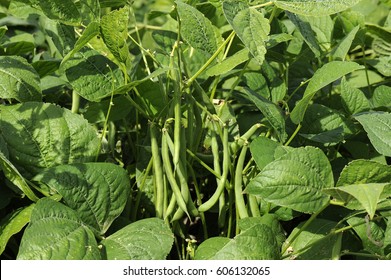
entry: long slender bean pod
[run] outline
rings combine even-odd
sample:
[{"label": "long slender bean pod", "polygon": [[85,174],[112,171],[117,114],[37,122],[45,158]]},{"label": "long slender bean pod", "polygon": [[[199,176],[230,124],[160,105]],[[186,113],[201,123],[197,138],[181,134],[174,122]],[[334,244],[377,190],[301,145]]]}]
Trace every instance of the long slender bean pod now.
[{"label": "long slender bean pod", "polygon": [[164,201],[164,190],[163,171],[159,148],[158,143],[156,132],[156,126],[153,124],[151,124],[150,129],[151,148],[152,154],[153,163],[153,167],[155,183],[156,188],[155,189],[155,209],[157,217],[161,218],[163,217]]},{"label": "long slender bean pod", "polygon": [[243,168],[246,155],[248,149],[248,145],[246,144],[245,144],[242,149],[239,156],[236,166],[235,175],[235,185],[234,183],[235,199],[236,206],[238,213],[240,220],[249,216],[247,210],[242,192],[243,174]]},{"label": "long slender bean pod", "polygon": [[163,163],[167,178],[171,186],[171,188],[176,198],[177,203],[180,209],[181,209],[189,216],[187,209],[186,203],[183,197],[180,189],[175,178],[171,165],[169,154],[169,150],[167,140],[167,132],[165,131],[162,136],[162,148],[161,146]]},{"label": "long slender bean pod", "polygon": [[219,199],[220,196],[224,189],[227,179],[229,171],[230,165],[230,155],[229,151],[228,134],[228,128],[224,126],[223,133],[223,172],[215,193],[210,197],[208,201],[199,206],[198,210],[201,212],[204,212],[208,210],[214,205],[216,204]]}]

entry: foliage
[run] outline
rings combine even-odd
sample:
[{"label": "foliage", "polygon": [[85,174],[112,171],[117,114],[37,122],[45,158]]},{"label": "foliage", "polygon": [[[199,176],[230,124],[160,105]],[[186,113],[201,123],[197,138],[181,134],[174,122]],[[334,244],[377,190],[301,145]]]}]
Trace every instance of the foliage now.
[{"label": "foliage", "polygon": [[0,250],[2,259],[376,259],[391,259],[391,71],[391,8],[388,1],[366,0],[321,1],[191,0],[66,0],[6,0],[0,6]]}]

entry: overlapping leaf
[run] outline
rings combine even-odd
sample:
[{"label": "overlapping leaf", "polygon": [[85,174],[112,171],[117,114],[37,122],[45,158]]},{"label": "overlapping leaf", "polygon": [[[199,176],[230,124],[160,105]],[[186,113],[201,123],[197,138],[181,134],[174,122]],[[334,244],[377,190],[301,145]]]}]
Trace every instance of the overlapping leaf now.
[{"label": "overlapping leaf", "polygon": [[383,112],[369,112],[364,114],[361,114],[355,117],[360,123],[364,129],[367,133],[370,141],[376,150],[381,154],[385,156],[391,156],[391,113]]},{"label": "overlapping leaf", "polygon": [[225,0],[223,3],[223,9],[225,17],[237,35],[259,64],[263,63],[266,52],[265,41],[267,41],[270,30],[269,22],[263,15],[255,9],[249,7],[247,1],[241,0]]},{"label": "overlapping leaf", "polygon": [[0,56],[0,97],[5,99],[9,98],[13,98],[17,100],[22,102],[29,101],[40,101],[42,98],[42,94],[40,86],[40,81],[39,76],[33,67],[28,63],[26,59],[16,56]]},{"label": "overlapping leaf", "polygon": [[95,237],[91,230],[77,217],[76,212],[64,205],[49,198],[42,198],[36,205],[31,214],[31,221],[29,225],[26,229],[22,238],[17,258],[19,260],[78,260],[101,259],[100,253],[98,247]]},{"label": "overlapping leaf", "polygon": [[79,52],[75,54],[73,58],[69,59],[64,65],[66,75],[71,85],[78,94],[87,100],[97,102],[106,97],[110,96],[115,88],[122,86],[124,81],[122,73],[118,67],[110,60],[96,51],[91,49],[84,48]]},{"label": "overlapping leaf", "polygon": [[333,187],[334,182],[331,167],[327,158],[320,149],[312,147],[306,147],[302,148],[292,149],[290,151],[265,166],[262,170],[248,185],[245,191],[250,194],[260,197],[266,201],[298,211],[308,213],[313,213],[325,206],[328,202],[329,196],[323,193],[321,189]]},{"label": "overlapping leaf", "polygon": [[279,247],[275,236],[271,228],[264,224],[256,224],[244,230],[233,239],[218,237],[209,238],[198,247],[195,255],[195,259],[224,260],[263,260],[279,259]]},{"label": "overlapping leaf", "polygon": [[26,102],[22,104],[1,107],[0,116],[0,132],[7,146],[9,154],[9,159],[12,163],[23,176],[29,178],[47,168],[57,165],[78,162],[93,162],[97,153],[98,142],[99,142],[95,129],[91,127],[83,117],[72,113],[68,110],[52,104],[33,102]]},{"label": "overlapping leaf", "polygon": [[122,168],[116,165],[108,163],[81,163],[77,164],[61,165],[46,169],[32,179],[45,184],[60,194],[68,206],[76,211],[81,220],[99,235],[103,235],[107,230],[111,224],[122,212],[128,199],[130,192],[130,183],[126,171]]},{"label": "overlapping leaf", "polygon": [[333,0],[289,0],[281,1],[279,0],[274,2],[276,6],[280,8],[294,13],[311,16],[319,16],[328,15],[343,11],[357,4],[361,0],[339,0],[341,1]]},{"label": "overlapping leaf", "polygon": [[202,13],[195,8],[181,1],[176,1],[177,9],[178,13],[181,23],[181,35],[188,44],[194,48],[201,50],[207,54],[211,55],[217,50],[218,44],[213,26],[209,19],[205,17]]},{"label": "overlapping leaf", "polygon": [[163,220],[156,218],[148,218],[133,223],[119,230],[102,241],[107,259],[112,260],[161,260],[165,259],[171,249],[174,240],[173,235],[170,229]]}]

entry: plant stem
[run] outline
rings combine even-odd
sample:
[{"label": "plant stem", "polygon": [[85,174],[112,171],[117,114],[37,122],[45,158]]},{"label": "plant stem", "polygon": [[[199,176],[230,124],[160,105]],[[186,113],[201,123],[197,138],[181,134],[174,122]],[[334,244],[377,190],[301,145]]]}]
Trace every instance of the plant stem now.
[{"label": "plant stem", "polygon": [[292,238],[288,243],[286,240],[282,247],[282,256],[290,246],[299,235],[305,230],[320,213],[330,205],[329,201],[327,204],[326,204],[322,207],[315,213],[310,216],[312,217],[309,218]]},{"label": "plant stem", "polygon": [[233,30],[230,35],[227,38],[220,46],[216,51],[207,61],[191,78],[186,81],[185,85],[186,87],[190,87],[190,86],[198,76],[202,74],[204,70],[208,67],[219,54],[235,35],[235,33]]}]

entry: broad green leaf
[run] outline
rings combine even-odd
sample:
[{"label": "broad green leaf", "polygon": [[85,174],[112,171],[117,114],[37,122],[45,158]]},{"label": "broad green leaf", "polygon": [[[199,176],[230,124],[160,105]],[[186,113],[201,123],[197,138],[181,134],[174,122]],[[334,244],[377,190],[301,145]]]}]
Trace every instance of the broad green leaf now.
[{"label": "broad green leaf", "polygon": [[67,205],[74,210],[83,222],[100,235],[104,234],[113,222],[122,212],[129,197],[130,191],[130,182],[126,171],[122,168],[116,165],[109,163],[78,163],[74,164],[62,165],[46,169],[32,179],[45,184],[60,194]]},{"label": "broad green leaf", "polygon": [[281,145],[281,144],[268,138],[261,136],[256,138],[251,142],[250,146],[250,150],[252,157],[255,161],[259,170],[261,170],[268,164],[276,159],[275,156],[275,151],[277,147]]},{"label": "broad green leaf", "polygon": [[25,179],[20,173],[17,169],[9,160],[4,154],[1,150],[0,153],[0,167],[2,170],[6,178],[22,191],[24,195],[26,195],[29,199],[33,201],[37,201],[39,199],[38,198],[28,185]]},{"label": "broad green leaf", "polygon": [[217,50],[218,46],[218,41],[215,34],[214,28],[212,24],[209,19],[205,17],[202,13],[195,8],[183,2],[179,1],[175,1],[177,9],[181,24],[181,35],[186,42],[195,49],[200,50],[210,55],[211,55]]},{"label": "broad green leaf", "polygon": [[271,260],[280,258],[279,247],[275,236],[271,228],[264,224],[257,224],[241,232],[240,234],[236,235],[234,239],[228,240],[220,238],[211,238],[200,245],[195,254],[196,259],[223,260]]},{"label": "broad green leaf", "polygon": [[342,0],[338,1],[334,0],[288,0],[282,1],[278,0],[274,2],[276,6],[284,10],[303,15],[314,16],[318,16],[329,15],[343,11],[357,4],[360,0]]},{"label": "broad green leaf", "polygon": [[391,182],[391,167],[387,165],[374,161],[359,159],[361,160],[355,160],[349,163],[342,171],[336,185],[338,187],[348,185],[358,184],[373,183],[387,183]]},{"label": "broad green leaf", "polygon": [[310,102],[316,93],[318,91],[327,85],[342,77],[347,74],[364,67],[354,62],[333,61],[324,65],[316,71],[308,85],[305,91],[303,98],[297,103],[295,107],[291,113],[291,119],[293,123],[298,124],[302,121],[308,106]]},{"label": "broad green leaf", "polygon": [[[389,56],[380,56],[376,58],[367,60],[367,63],[372,66],[381,74],[387,77],[390,77],[391,75],[391,55]],[[391,51],[389,52],[390,54],[391,52]]]},{"label": "broad green leaf", "polygon": [[271,99],[271,96],[267,79],[266,78],[262,73],[258,72],[247,72],[249,73],[244,73],[242,78],[244,83],[255,93],[269,100]]},{"label": "broad green leaf", "polygon": [[345,77],[343,77],[341,83],[341,94],[343,105],[348,114],[351,115],[359,113],[364,111],[368,111],[370,108],[370,104],[364,93],[360,90],[356,88],[354,88],[351,84],[346,81]]},{"label": "broad green leaf", "polygon": [[24,232],[20,245],[17,260],[78,260],[101,259],[100,253],[98,247],[95,237],[91,230],[78,218],[76,212],[64,205],[49,198],[44,198],[38,201],[31,214],[31,219],[30,223]]},{"label": "broad green leaf", "polygon": [[129,15],[128,8],[126,7],[118,10],[114,10],[107,14],[102,17],[101,22],[101,34],[104,41],[106,45],[115,58],[120,62],[126,65],[130,65],[130,55],[127,43],[128,33],[128,25]]},{"label": "broad green leaf", "polygon": [[329,235],[337,226],[337,222],[321,219],[315,219],[308,225],[292,243],[291,242],[293,237],[302,229],[304,223],[302,223],[293,230],[287,239],[286,242],[291,244],[284,256],[289,256],[290,259],[305,260],[328,260],[332,259],[334,246],[338,240],[338,235],[335,234]]},{"label": "broad green leaf", "polygon": [[269,226],[271,229],[276,238],[278,245],[281,246],[285,240],[286,239],[283,227],[282,226],[277,218],[277,215],[273,214],[266,214],[259,217],[249,217],[242,219],[239,220],[238,225],[240,229],[240,230],[244,231],[251,228],[252,227],[257,225],[262,224]]},{"label": "broad green leaf", "polygon": [[280,107],[260,95],[256,93],[250,89],[246,89],[247,97],[253,102],[266,118],[270,123],[275,130],[279,138],[280,142],[285,142],[287,135],[285,131],[285,120],[284,116]]},{"label": "broad green leaf", "polygon": [[47,17],[53,20],[55,20],[68,25],[79,26],[81,22],[81,17],[79,12],[76,6],[72,0],[38,0],[39,6]]},{"label": "broad green leaf", "polygon": [[333,50],[332,49],[331,56],[336,60],[340,60],[344,61],[352,45],[354,39],[360,27],[358,24],[357,26],[350,31],[338,44]]},{"label": "broad green leaf", "polygon": [[237,35],[259,64],[262,65],[265,57],[266,51],[265,43],[268,39],[268,35],[270,31],[270,25],[268,20],[259,12],[256,9],[249,7],[247,1],[243,0],[225,0],[223,3],[223,8],[224,14],[229,24],[230,24]]},{"label": "broad green leaf", "polygon": [[334,183],[331,167],[327,158],[319,148],[308,147],[292,149],[287,153],[274,161],[266,165],[258,175],[254,179],[250,181],[245,191],[250,194],[261,197],[265,201],[281,206],[287,207],[300,212],[309,213],[317,212],[329,202],[329,196],[323,193],[321,189],[333,187]]},{"label": "broad green leaf", "polygon": [[373,95],[371,99],[372,104],[374,108],[380,108],[384,107],[387,108],[391,108],[391,87],[383,85],[376,87],[373,93]]},{"label": "broad green leaf", "polygon": [[391,113],[383,112],[367,112],[369,113],[362,114],[355,117],[357,121],[359,121],[368,135],[370,141],[376,150],[381,154],[385,156],[391,156]]},{"label": "broad green leaf", "polygon": [[161,260],[165,259],[170,251],[174,241],[174,237],[170,229],[163,220],[156,218],[149,218],[137,221],[123,228],[104,239],[101,243],[104,247],[105,254],[108,260]]},{"label": "broad green leaf", "polygon": [[304,137],[313,141],[323,143],[336,144],[344,140],[348,136],[353,134],[354,128],[354,124],[340,113],[339,111],[333,110],[323,105],[317,104],[309,105],[303,120],[303,126],[300,131],[300,135]]},{"label": "broad green leaf", "polygon": [[98,102],[102,99],[111,95],[114,89],[123,85],[123,76],[121,70],[110,60],[96,51],[90,49],[84,48],[70,59],[64,64],[65,72],[68,79],[74,90],[81,96],[89,101]]},{"label": "broad green leaf", "polygon": [[214,65],[207,70],[206,73],[209,76],[215,76],[227,73],[240,64],[248,60],[249,58],[249,53],[248,49],[244,49],[239,51],[233,55],[222,61],[221,63]]},{"label": "broad green leaf", "polygon": [[380,200],[380,197],[384,189],[390,183],[368,183],[366,184],[359,184],[343,186],[337,188],[338,190],[349,194],[355,198],[362,206],[366,210],[372,220],[373,216],[374,217],[378,204]]},{"label": "broad green leaf", "polygon": [[42,94],[40,86],[40,81],[39,76],[35,70],[24,58],[16,56],[0,56],[0,97],[4,99],[13,98],[21,102],[32,101],[40,101],[42,98]]},{"label": "broad green leaf", "polygon": [[3,42],[0,46],[0,55],[9,55],[7,56],[16,55],[25,56],[29,54],[33,53],[34,50],[36,46],[35,45],[35,39],[33,35],[31,34],[26,33],[22,33],[22,34],[15,35],[9,38]]},{"label": "broad green leaf", "polygon": [[196,250],[194,259],[197,260],[209,260],[213,258],[218,252],[219,251],[231,241],[231,239],[227,237],[211,237],[202,242],[197,248]]},{"label": "broad green leaf", "polygon": [[0,254],[2,254],[7,244],[9,239],[15,234],[16,234],[22,230],[24,226],[25,226],[29,223],[32,210],[34,209],[35,204],[31,204],[31,205],[23,208],[19,208],[3,219],[0,224]]},{"label": "broad green leaf", "polygon": [[9,159],[22,175],[28,179],[45,169],[53,166],[67,163],[86,162],[94,161],[97,151],[99,140],[94,129],[79,115],[74,114],[68,110],[52,104],[33,102],[26,102],[26,103],[8,106],[2,106],[0,109],[0,133],[7,144],[9,155]]},{"label": "broad green leaf", "polygon": [[[390,166],[373,161],[359,159],[361,160],[355,160],[349,163],[342,171],[335,188],[325,189],[324,192],[330,194],[336,199],[345,203],[345,207],[349,209],[359,210],[364,209],[370,211],[369,204],[375,205],[380,200],[386,199],[390,194],[390,189],[388,185],[391,181],[391,168]],[[371,202],[366,202],[364,201],[372,198]],[[361,194],[365,191],[368,191],[368,194]]]},{"label": "broad green leaf", "polygon": [[98,22],[91,22],[86,28],[83,32],[82,34],[76,42],[73,49],[64,57],[61,63],[63,64],[69,59],[76,53],[82,49],[89,41],[100,33],[100,29],[99,28],[100,26]]}]

